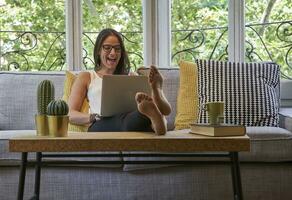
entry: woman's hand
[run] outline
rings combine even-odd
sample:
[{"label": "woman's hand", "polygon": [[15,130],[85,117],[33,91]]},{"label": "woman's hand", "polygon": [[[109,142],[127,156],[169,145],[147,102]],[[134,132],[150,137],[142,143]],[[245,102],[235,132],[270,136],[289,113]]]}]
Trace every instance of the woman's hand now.
[{"label": "woman's hand", "polygon": [[133,72],[131,71],[127,74],[130,76],[137,76],[140,75],[136,72]]}]

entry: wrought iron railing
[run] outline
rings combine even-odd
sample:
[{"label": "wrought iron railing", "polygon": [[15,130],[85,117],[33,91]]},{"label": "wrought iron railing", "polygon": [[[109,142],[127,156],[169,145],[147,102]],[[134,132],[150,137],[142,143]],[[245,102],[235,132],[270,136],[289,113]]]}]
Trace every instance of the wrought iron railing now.
[{"label": "wrought iron railing", "polygon": [[[250,61],[271,61],[280,64],[281,66],[282,77],[291,79],[292,75],[292,54],[291,56],[292,50],[292,20],[288,21],[274,22],[262,24],[250,24],[246,25],[246,36],[250,36],[246,38],[246,59]],[[264,34],[260,31],[263,27],[271,30],[266,30],[269,32],[273,32],[273,35]],[[273,40],[269,39],[269,35],[270,36],[275,38]],[[259,50],[261,50],[262,54],[259,54]]]},{"label": "wrought iron railing", "polygon": [[[193,60],[197,58],[207,59],[226,60],[228,59],[227,46],[228,42],[227,41],[227,35],[228,27],[214,27],[210,28],[195,29],[181,30],[172,30],[172,40],[177,40],[176,44],[179,44],[173,47],[172,53],[172,60],[173,64],[177,64],[181,59],[186,59]],[[210,32],[213,33],[212,39],[208,38],[208,35],[210,35]],[[181,46],[179,45],[180,41],[183,45]]]},{"label": "wrought iron railing", "polygon": [[[276,63],[281,65],[282,78],[291,79],[292,75],[292,20],[286,21],[268,23],[252,24],[246,24],[246,43],[245,60],[249,62],[267,61]],[[228,27],[218,27],[214,28],[210,28],[187,30],[178,30],[172,31],[174,38],[177,33],[177,46],[173,49],[172,60],[175,64],[181,59],[186,59],[193,60],[197,58],[221,60],[228,60],[228,48],[227,35]],[[216,34],[213,33],[212,42],[206,35],[211,31],[216,31]],[[268,30],[266,36],[264,31],[260,33],[263,27]],[[179,47],[179,41],[180,42],[185,45]]]},{"label": "wrought iron railing", "polygon": [[[40,70],[44,71],[61,70],[65,69],[65,32],[41,32],[19,31],[0,31],[0,70],[18,70],[25,71]],[[291,58],[292,44],[292,20],[260,24],[250,24],[246,25],[246,61],[271,61],[282,65],[282,73],[284,78],[292,77],[292,62]],[[174,44],[172,48],[172,63],[176,65],[180,59],[186,59],[193,60],[197,58],[223,60],[227,60],[228,56],[227,49],[228,47],[227,34],[228,27],[215,27],[189,30],[172,30],[172,39]],[[130,58],[132,67],[135,68],[143,64],[142,47],[142,32],[121,32]],[[93,49],[95,38],[98,32],[84,32],[83,35],[83,64],[86,69],[93,68]],[[264,26],[267,34],[258,30]]]},{"label": "wrought iron railing", "polygon": [[0,60],[0,70],[11,71],[33,71],[35,70],[40,71],[44,71],[63,70],[65,62],[65,32],[41,32],[33,31],[35,32],[27,31],[0,31],[0,51],[1,55]]}]

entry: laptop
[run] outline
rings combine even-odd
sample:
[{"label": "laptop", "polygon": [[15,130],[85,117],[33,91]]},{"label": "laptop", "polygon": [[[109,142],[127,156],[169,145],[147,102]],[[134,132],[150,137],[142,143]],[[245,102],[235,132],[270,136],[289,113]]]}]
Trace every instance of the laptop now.
[{"label": "laptop", "polygon": [[150,86],[149,85],[147,76],[139,76],[117,75],[104,75],[102,81],[101,109],[101,116],[104,117],[112,116],[121,113],[129,112],[137,109],[137,105],[135,100],[135,96],[137,92],[143,92],[149,95],[151,94]]}]

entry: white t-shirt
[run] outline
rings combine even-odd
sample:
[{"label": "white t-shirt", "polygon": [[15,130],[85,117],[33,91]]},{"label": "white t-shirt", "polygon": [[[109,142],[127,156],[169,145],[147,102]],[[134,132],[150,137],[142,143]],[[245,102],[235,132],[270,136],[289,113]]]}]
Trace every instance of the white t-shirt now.
[{"label": "white t-shirt", "polygon": [[102,78],[99,77],[95,71],[89,71],[91,80],[89,86],[88,90],[87,97],[89,101],[89,112],[91,113],[95,113],[100,114],[101,106],[101,101],[102,83]]}]

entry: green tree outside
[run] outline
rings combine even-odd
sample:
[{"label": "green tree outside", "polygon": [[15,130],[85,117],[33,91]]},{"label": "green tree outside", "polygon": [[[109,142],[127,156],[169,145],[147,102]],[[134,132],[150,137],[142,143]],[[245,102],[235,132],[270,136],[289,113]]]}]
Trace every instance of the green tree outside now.
[{"label": "green tree outside", "polygon": [[[39,70],[65,70],[65,23],[64,0],[0,0],[0,49],[1,53],[0,70],[20,70],[24,71]],[[227,49],[228,0],[172,0],[172,64],[177,65],[180,59],[191,60],[196,58],[225,60],[228,58]],[[268,0],[258,1],[246,0],[245,10],[246,24],[246,61],[268,61],[273,60],[282,66],[282,73],[292,77],[291,62],[291,49],[292,41],[291,36],[292,4],[291,0]],[[108,27],[115,28],[123,34],[125,43],[128,50],[133,69],[143,64],[142,51],[143,47],[142,32],[142,5],[141,0],[92,0],[92,8],[88,0],[84,0],[82,5],[84,33],[82,40],[84,49],[83,56],[86,68],[92,68],[92,51],[96,36],[101,29]],[[260,23],[271,23],[264,26]]]}]

